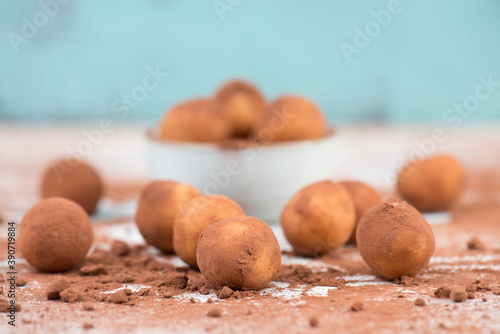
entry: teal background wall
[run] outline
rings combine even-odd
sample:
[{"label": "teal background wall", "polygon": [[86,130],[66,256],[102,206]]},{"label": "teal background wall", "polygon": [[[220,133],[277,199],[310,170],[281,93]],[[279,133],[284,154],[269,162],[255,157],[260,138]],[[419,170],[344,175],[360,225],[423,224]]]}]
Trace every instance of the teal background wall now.
[{"label": "teal background wall", "polygon": [[[390,22],[377,33],[348,63],[341,49],[342,42],[355,46],[356,27],[363,28],[375,19],[371,11],[378,13],[395,4],[391,1],[274,0],[195,0],[65,0],[65,5],[53,0],[37,1],[0,1],[0,118],[12,120],[98,119],[122,110],[124,119],[158,119],[165,109],[184,99],[212,94],[218,85],[233,77],[243,77],[258,84],[270,100],[283,93],[299,93],[315,101],[333,121],[371,121],[440,122],[447,109],[474,93],[480,75],[500,82],[500,1],[490,0],[399,0],[399,13],[392,15]],[[500,120],[500,86],[469,117],[470,121]],[[140,96],[144,76],[157,67],[170,74],[155,88]],[[23,37],[24,18],[35,25],[37,32],[29,38]],[[140,98],[127,105],[122,98],[135,89]],[[13,34],[26,39],[16,49]],[[53,18],[39,13],[47,7],[52,8]]]}]

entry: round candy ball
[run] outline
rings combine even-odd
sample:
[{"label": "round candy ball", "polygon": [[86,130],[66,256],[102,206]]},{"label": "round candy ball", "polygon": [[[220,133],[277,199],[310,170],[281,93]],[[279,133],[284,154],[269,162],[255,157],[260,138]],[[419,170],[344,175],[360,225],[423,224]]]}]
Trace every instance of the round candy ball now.
[{"label": "round candy ball", "polygon": [[327,126],[322,112],[311,102],[303,98],[296,96],[285,96],[279,98],[265,110],[257,122],[254,128],[253,133],[257,140],[265,143],[274,142],[317,139],[325,136],[327,130]]},{"label": "round candy ball", "polygon": [[21,223],[19,235],[19,247],[25,259],[32,265],[41,271],[52,272],[61,272],[72,268],[84,259],[93,241],[93,229],[87,213],[80,205],[70,200],[63,198],[54,197],[45,199],[34,206],[26,213]]},{"label": "round candy ball", "polygon": [[414,276],[424,269],[428,263],[435,249],[435,241],[433,232],[431,227],[420,213],[406,202],[396,199],[389,199],[378,204],[366,212],[359,222],[357,229],[357,245],[362,258],[377,275],[386,279],[393,280],[403,275]]},{"label": "round candy ball", "polygon": [[96,171],[90,166],[82,161],[60,160],[51,165],[45,172],[42,178],[41,189],[42,198],[57,197],[63,197],[74,201],[82,206],[88,214],[93,213],[103,193],[103,185],[101,179]]},{"label": "round candy ball", "polygon": [[403,198],[412,204],[419,210],[423,212],[448,210],[458,197],[463,187],[464,173],[460,164],[453,158],[447,155],[441,155],[422,160],[408,163],[401,171],[398,176],[397,187]]},{"label": "round candy ball", "polygon": [[170,140],[194,142],[218,142],[230,137],[233,131],[230,117],[224,111],[221,105],[214,100],[208,99],[197,99],[182,103],[172,108],[164,117],[161,123],[161,139],[166,140]]},{"label": "round candy ball", "polygon": [[308,186],[300,190],[288,203],[283,210],[281,216],[281,225],[287,239],[297,253],[309,256],[321,255],[337,248],[345,244],[353,232],[355,225],[355,207],[351,196],[344,186],[330,181],[323,181]]},{"label": "round candy ball", "polygon": [[[364,183],[356,181],[343,181],[339,183],[345,187],[352,197],[355,206],[356,214],[356,225],[367,210],[379,203],[382,199],[379,193],[374,189],[370,186]],[[356,244],[356,227],[348,241],[348,243]]]},{"label": "round candy ball", "polygon": [[273,232],[269,226],[256,218],[245,216],[238,216],[214,223],[205,230],[200,237],[197,253],[198,265],[205,278],[216,287],[222,287],[226,286],[236,290],[258,290],[265,287],[278,275],[281,262],[281,255],[278,242]]},{"label": "round candy ball", "polygon": [[222,195],[208,195],[194,198],[184,205],[175,219],[173,235],[173,244],[176,255],[193,268],[197,268],[197,261],[196,254],[199,238],[202,232],[210,225],[218,221],[232,217],[245,215],[244,211],[234,200]]},{"label": "round candy ball", "polygon": [[231,119],[233,127],[233,136],[248,136],[260,115],[263,113],[266,107],[266,103],[264,98],[257,88],[249,83],[242,81],[231,81],[220,88],[216,95],[216,99],[221,105],[226,113]]},{"label": "round candy ball", "polygon": [[136,224],[140,232],[146,241],[151,245],[165,252],[169,253],[173,253],[173,227],[175,218],[184,204],[193,198],[202,195],[196,188],[186,184],[169,181],[159,181],[152,182],[146,186],[141,194],[135,218]]}]

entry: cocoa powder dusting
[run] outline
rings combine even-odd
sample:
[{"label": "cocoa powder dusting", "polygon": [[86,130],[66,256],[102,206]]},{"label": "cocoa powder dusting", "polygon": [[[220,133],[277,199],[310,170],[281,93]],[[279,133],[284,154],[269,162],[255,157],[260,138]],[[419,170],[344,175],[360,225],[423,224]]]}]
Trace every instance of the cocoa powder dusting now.
[{"label": "cocoa powder dusting", "polygon": [[221,317],[222,313],[221,313],[220,309],[212,309],[208,311],[207,315],[210,317],[218,318]]},{"label": "cocoa powder dusting", "polygon": [[120,290],[118,291],[113,293],[108,297],[108,301],[112,303],[118,304],[122,304],[128,302],[128,300],[127,293],[124,291],[126,290]]},{"label": "cocoa powder dusting", "polygon": [[[10,301],[4,298],[0,298],[0,312],[10,313],[11,309],[11,306]],[[21,311],[21,305],[16,303],[14,307],[16,312],[19,311]]]},{"label": "cocoa powder dusting", "polygon": [[220,291],[218,295],[218,298],[222,299],[226,299],[231,297],[233,295],[234,291],[228,287],[226,286],[224,286]]},{"label": "cocoa powder dusting", "polygon": [[467,294],[466,290],[464,286],[453,286],[450,291],[450,299],[454,301],[455,302],[464,302],[467,298]]},{"label": "cocoa powder dusting", "polygon": [[68,279],[64,278],[65,277],[61,277],[49,285],[46,291],[46,295],[48,300],[55,300],[60,298],[60,293],[65,290],[69,288],[70,288],[71,284]]},{"label": "cocoa powder dusting", "polygon": [[88,265],[81,268],[80,271],[81,275],[94,276],[102,275],[107,274],[107,272],[103,266],[102,264],[97,264],[95,265]]},{"label": "cocoa powder dusting", "polygon": [[446,299],[450,297],[450,291],[451,291],[450,287],[446,286],[442,286],[440,287],[434,291],[434,295],[438,298]]},{"label": "cocoa powder dusting", "polygon": [[[436,242],[436,251],[431,261],[422,272],[414,277],[402,276],[394,281],[388,281],[375,276],[369,267],[362,260],[356,247],[347,246],[319,258],[305,258],[286,250],[282,252],[282,263],[279,274],[269,286],[259,291],[235,291],[225,287],[218,289],[210,285],[199,271],[188,268],[175,256],[160,254],[150,247],[116,240],[117,236],[107,235],[108,231],[119,228],[134,228],[131,220],[120,220],[94,224],[96,240],[92,252],[75,268],[63,273],[53,274],[39,272],[28,264],[19,263],[17,268],[26,283],[17,287],[16,303],[19,331],[30,333],[46,333],[54,329],[61,332],[88,330],[89,333],[166,331],[229,333],[237,331],[252,333],[268,332],[289,334],[292,327],[298,332],[330,333],[333,327],[339,333],[351,332],[354,327],[364,331],[399,333],[404,331],[435,332],[443,328],[451,332],[498,332],[497,320],[500,315],[500,286],[497,269],[500,264],[500,228],[497,223],[500,206],[482,204],[481,206],[463,206],[454,212],[453,224],[433,226]],[[0,273],[0,310],[7,313],[10,300],[7,296],[9,288],[7,271],[2,267]],[[465,247],[465,243],[473,235],[479,235],[486,248]],[[497,186],[493,183],[482,182],[480,187]],[[133,197],[139,193],[141,185],[133,188]],[[5,241],[0,239],[0,248],[7,249]],[[0,260],[5,260],[5,254],[0,253]]]},{"label": "cocoa powder dusting", "polygon": [[355,312],[362,311],[364,306],[362,302],[356,302],[351,305],[351,311]]},{"label": "cocoa powder dusting", "polygon": [[484,250],[486,249],[486,245],[476,236],[475,236],[467,242],[467,248],[471,250]]},{"label": "cocoa powder dusting", "polygon": [[83,323],[83,327],[85,330],[89,330],[93,328],[94,328],[94,324],[90,322],[85,322]]},{"label": "cocoa powder dusting", "polygon": [[421,306],[422,307],[426,305],[425,301],[421,298],[417,298],[419,299],[416,299],[414,303],[416,307],[417,306]]},{"label": "cocoa powder dusting", "polygon": [[309,323],[311,327],[317,327],[319,325],[319,321],[317,317],[315,316],[314,316],[309,319]]},{"label": "cocoa powder dusting", "polygon": [[125,242],[118,240],[114,240],[111,245],[111,253],[118,256],[122,256],[126,255],[130,252],[130,248],[129,247]]},{"label": "cocoa powder dusting", "polygon": [[95,303],[91,302],[84,302],[82,306],[84,310],[89,311],[94,311],[96,308]]},{"label": "cocoa powder dusting", "polygon": [[24,286],[29,283],[28,282],[23,276],[17,276],[16,281],[16,285],[20,287]]}]

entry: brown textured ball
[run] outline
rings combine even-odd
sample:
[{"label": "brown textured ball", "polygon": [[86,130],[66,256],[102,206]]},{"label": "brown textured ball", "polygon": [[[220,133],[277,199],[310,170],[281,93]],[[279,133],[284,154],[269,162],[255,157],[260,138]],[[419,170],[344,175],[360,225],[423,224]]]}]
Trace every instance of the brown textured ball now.
[{"label": "brown textured ball", "polygon": [[41,191],[42,198],[55,197],[63,197],[74,201],[82,206],[89,214],[93,213],[103,192],[103,184],[97,172],[87,164],[81,161],[60,160],[51,165],[45,172],[42,178]]},{"label": "brown textured ball", "polygon": [[217,142],[229,138],[232,133],[232,126],[230,117],[224,112],[221,105],[214,100],[206,99],[197,99],[182,103],[172,108],[164,117],[161,124],[161,139],[194,142]]},{"label": "brown textured ball", "polygon": [[246,216],[239,216],[220,221],[209,226],[200,237],[197,253],[198,265],[203,275],[209,282],[217,287],[227,286],[234,290],[257,290],[265,287],[278,275],[281,263],[281,255],[278,242],[270,227],[263,222],[255,218]]},{"label": "brown textured ball", "polygon": [[419,210],[423,212],[446,210],[450,208],[459,195],[463,187],[464,173],[460,164],[453,158],[447,155],[431,157],[421,161],[408,163],[401,171],[398,176],[397,187],[403,198],[412,204]]},{"label": "brown textured ball", "polygon": [[[379,193],[374,189],[368,185],[364,183],[356,181],[341,181],[340,184],[344,186],[351,195],[354,202],[356,213],[356,226],[359,222],[359,221],[366,211],[374,206],[379,203],[382,199]],[[349,243],[356,243],[356,228],[355,228],[348,242]]]},{"label": "brown textured ball", "polygon": [[226,196],[218,195],[208,195],[194,198],[185,204],[180,211],[175,220],[173,234],[173,244],[176,255],[193,268],[197,268],[196,252],[200,235],[208,226],[216,222],[232,217],[245,215],[244,210],[234,201]]},{"label": "brown textured ball", "polygon": [[193,198],[202,194],[199,191],[190,185],[169,181],[152,181],[142,192],[139,202],[135,218],[136,223],[142,235],[147,242],[157,248],[165,252],[169,253],[173,252],[173,227],[175,218],[184,204]]},{"label": "brown textured ball", "polygon": [[369,209],[361,219],[357,228],[357,245],[362,258],[377,275],[387,279],[393,280],[404,275],[412,277],[418,274],[428,263],[435,249],[435,241],[433,232],[431,227],[420,213],[406,202],[396,199],[388,199]]},{"label": "brown textured ball", "polygon": [[81,206],[74,202],[64,198],[55,197],[45,199],[34,206],[26,213],[21,223],[19,235],[19,247],[25,259],[32,265],[41,271],[52,272],[66,271],[81,262],[85,257],[93,241],[93,231],[91,223],[87,214]]},{"label": "brown textured ball", "polygon": [[355,207],[351,196],[344,186],[330,181],[323,181],[308,186],[300,190],[288,203],[283,210],[281,216],[281,225],[287,239],[296,251],[304,255],[312,256],[324,254],[345,244],[353,232],[355,225]]},{"label": "brown textured ball", "polygon": [[296,96],[285,96],[279,98],[271,105],[266,110],[259,119],[254,127],[253,134],[259,142],[274,142],[317,139],[326,135],[327,127],[323,114],[316,106],[306,99]]},{"label": "brown textured ball", "polygon": [[232,81],[222,86],[216,94],[216,98],[231,119],[233,126],[233,135],[238,136],[247,136],[249,135],[257,120],[264,111],[266,107],[266,102],[264,98],[257,88],[249,83],[237,80],[239,81]]}]

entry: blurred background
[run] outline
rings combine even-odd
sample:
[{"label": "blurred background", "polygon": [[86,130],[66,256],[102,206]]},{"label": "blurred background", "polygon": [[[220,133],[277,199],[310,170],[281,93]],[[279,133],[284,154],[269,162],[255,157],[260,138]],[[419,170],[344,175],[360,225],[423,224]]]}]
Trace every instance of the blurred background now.
[{"label": "blurred background", "polygon": [[321,0],[314,1],[284,0],[267,1],[243,0],[119,0],[109,1],[87,0],[25,0],[21,1],[1,1],[0,7],[0,118],[4,120],[29,121],[54,120],[95,120],[115,114],[126,120],[156,120],[172,105],[194,96],[210,96],[224,81],[235,77],[246,78],[258,85],[270,101],[282,93],[297,93],[310,98],[322,108],[332,122],[447,122],[446,111],[474,94],[482,79],[497,82],[497,86],[482,87],[499,91],[481,100],[467,118],[468,122],[500,121],[500,1],[492,0],[409,0],[343,1]]}]

